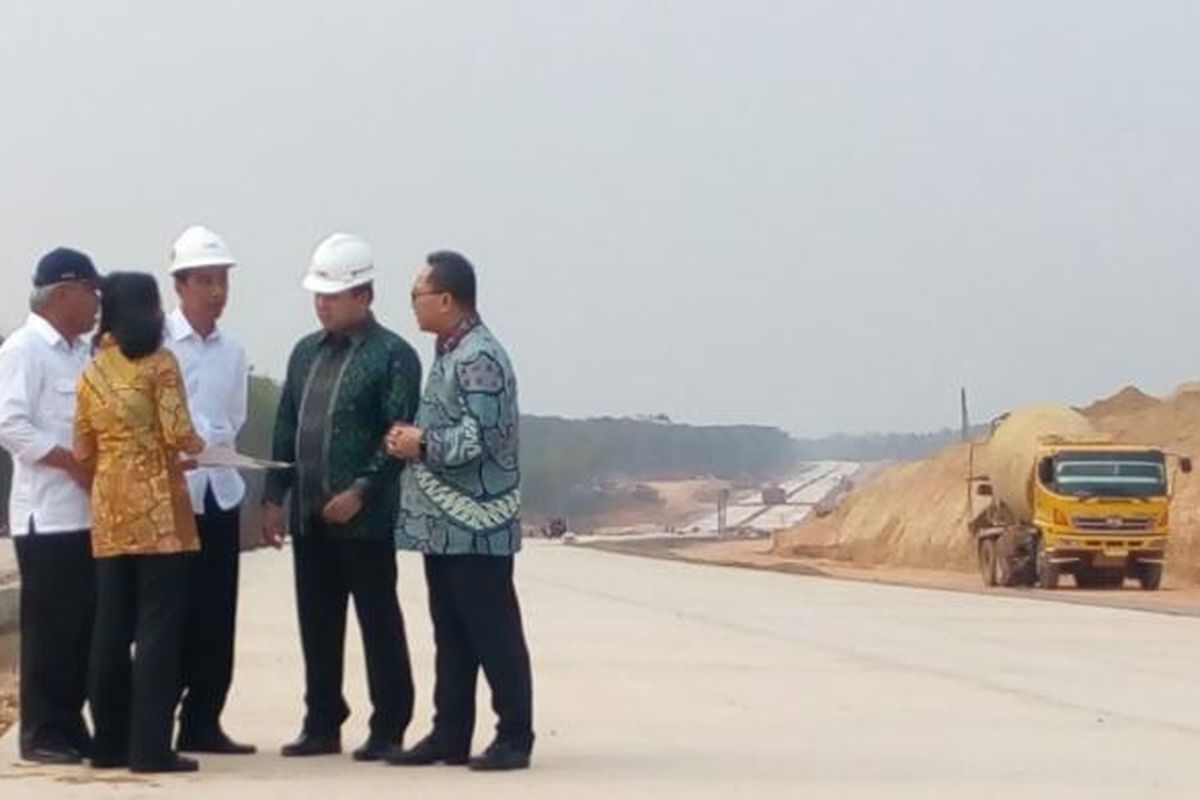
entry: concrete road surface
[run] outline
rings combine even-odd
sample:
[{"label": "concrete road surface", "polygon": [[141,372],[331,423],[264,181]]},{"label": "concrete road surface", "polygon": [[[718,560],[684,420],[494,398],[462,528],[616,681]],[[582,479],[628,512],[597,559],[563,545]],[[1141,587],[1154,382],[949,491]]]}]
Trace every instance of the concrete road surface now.
[{"label": "concrete road surface", "polygon": [[[195,776],[140,779],[126,773],[20,766],[12,732],[0,744],[0,798],[309,798],[621,798],[774,797],[801,798],[1194,798],[1200,796],[1200,620],[1139,612],[848,582],[644,559],[534,541],[520,559],[519,580],[534,655],[538,740],[534,769],[524,773],[479,776],[460,768],[403,769],[353,763],[348,755],[296,761],[279,758],[277,746],[298,731],[301,678],[288,553],[256,553],[245,559],[237,681],[226,720],[229,731],[266,751],[255,757],[207,757]],[[417,559],[402,560],[402,593],[417,670],[419,705],[410,740],[427,730],[432,648]],[[348,693],[355,714],[344,730],[348,750],[364,737],[366,712],[360,650],[349,650]],[[476,746],[486,743],[492,718],[483,705]]]},{"label": "concrete road surface", "polygon": [[[726,515],[726,527],[732,529],[745,527],[767,532],[797,525],[807,518],[813,506],[836,492],[843,478],[850,478],[860,470],[861,465],[855,462],[833,461],[808,462],[804,471],[779,485],[787,497],[786,505],[763,506],[761,490],[735,492],[731,498]],[[683,531],[694,528],[715,537],[719,526],[719,514],[715,509],[680,527]]]}]

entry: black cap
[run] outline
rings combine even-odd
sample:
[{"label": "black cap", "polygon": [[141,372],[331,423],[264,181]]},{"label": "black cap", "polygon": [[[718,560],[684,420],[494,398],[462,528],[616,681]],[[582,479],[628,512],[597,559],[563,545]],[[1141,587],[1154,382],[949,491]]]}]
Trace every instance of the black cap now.
[{"label": "black cap", "polygon": [[80,280],[98,281],[100,277],[91,260],[86,254],[69,248],[58,248],[44,255],[37,265],[33,279],[33,286],[38,288],[65,281]]}]

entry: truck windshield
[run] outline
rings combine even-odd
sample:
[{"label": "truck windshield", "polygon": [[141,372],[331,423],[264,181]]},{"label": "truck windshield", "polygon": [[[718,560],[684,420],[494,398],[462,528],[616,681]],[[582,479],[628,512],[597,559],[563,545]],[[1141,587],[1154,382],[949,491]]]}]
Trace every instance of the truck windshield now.
[{"label": "truck windshield", "polygon": [[1061,493],[1076,496],[1145,497],[1167,495],[1165,462],[1161,452],[1152,452],[1060,453],[1055,460],[1055,490]]}]

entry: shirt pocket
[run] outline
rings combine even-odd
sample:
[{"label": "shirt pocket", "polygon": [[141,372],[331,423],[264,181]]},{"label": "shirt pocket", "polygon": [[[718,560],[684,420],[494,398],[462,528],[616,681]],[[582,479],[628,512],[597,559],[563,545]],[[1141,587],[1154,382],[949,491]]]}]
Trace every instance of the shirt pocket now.
[{"label": "shirt pocket", "polygon": [[73,421],[75,405],[76,381],[70,378],[58,378],[52,382],[49,402],[51,407],[48,409],[57,421],[65,421],[69,423]]}]

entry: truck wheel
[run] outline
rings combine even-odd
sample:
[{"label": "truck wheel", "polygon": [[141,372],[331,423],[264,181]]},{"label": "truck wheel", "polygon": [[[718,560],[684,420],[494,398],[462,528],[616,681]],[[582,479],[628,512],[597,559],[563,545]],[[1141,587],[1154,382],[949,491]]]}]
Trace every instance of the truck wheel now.
[{"label": "truck wheel", "polygon": [[1037,577],[1036,584],[1041,589],[1057,589],[1060,575],[1058,566],[1050,561],[1045,549],[1043,540],[1039,539],[1036,546],[1036,573]]},{"label": "truck wheel", "polygon": [[1143,590],[1153,591],[1160,588],[1162,576],[1162,564],[1141,564],[1139,568],[1137,577],[1140,585]]},{"label": "truck wheel", "polygon": [[996,585],[1006,587],[1014,586],[1017,583],[1013,568],[1013,562],[1011,554],[1005,548],[1001,546],[998,539],[996,543],[995,564],[995,575]]},{"label": "truck wheel", "polygon": [[996,552],[996,544],[994,539],[988,538],[980,541],[978,549],[978,560],[980,572],[985,588],[997,585],[996,569],[997,565]]}]

